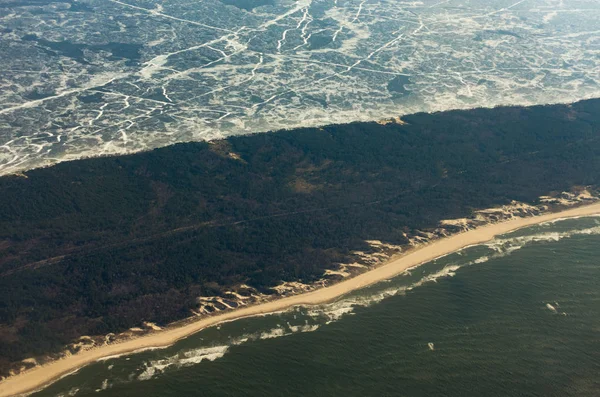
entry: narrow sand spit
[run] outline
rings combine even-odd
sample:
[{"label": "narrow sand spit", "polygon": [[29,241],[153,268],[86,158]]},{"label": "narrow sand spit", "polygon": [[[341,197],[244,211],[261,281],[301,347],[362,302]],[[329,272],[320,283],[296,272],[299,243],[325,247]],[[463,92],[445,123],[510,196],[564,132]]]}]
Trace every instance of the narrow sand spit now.
[{"label": "narrow sand spit", "polygon": [[525,227],[561,218],[570,218],[600,214],[600,202],[590,205],[532,217],[513,219],[505,222],[483,226],[479,228],[444,238],[418,248],[379,267],[367,272],[325,288],[256,305],[225,312],[177,327],[172,327],[141,337],[79,353],[32,369],[21,374],[8,378],[0,383],[0,397],[5,397],[27,393],[43,387],[62,377],[86,365],[108,356],[121,355],[154,347],[166,347],[183,338],[215,324],[240,318],[280,311],[299,305],[313,305],[325,303],[357,289],[394,277],[408,268],[427,262],[465,247],[486,242],[501,234]]}]

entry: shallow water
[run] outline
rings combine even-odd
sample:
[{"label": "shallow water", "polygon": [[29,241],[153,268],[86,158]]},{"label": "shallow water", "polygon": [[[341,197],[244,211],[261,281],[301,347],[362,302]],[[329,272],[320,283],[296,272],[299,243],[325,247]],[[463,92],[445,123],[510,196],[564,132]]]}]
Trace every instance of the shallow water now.
[{"label": "shallow water", "polygon": [[324,395],[483,396],[596,396],[600,394],[600,259],[600,218],[584,218],[544,224],[501,236],[489,244],[471,247],[416,268],[394,279],[351,294],[331,304],[308,308],[296,308],[283,313],[231,322],[198,333],[169,348],[106,360],[84,368],[33,396],[101,395],[106,396],[145,396]]}]

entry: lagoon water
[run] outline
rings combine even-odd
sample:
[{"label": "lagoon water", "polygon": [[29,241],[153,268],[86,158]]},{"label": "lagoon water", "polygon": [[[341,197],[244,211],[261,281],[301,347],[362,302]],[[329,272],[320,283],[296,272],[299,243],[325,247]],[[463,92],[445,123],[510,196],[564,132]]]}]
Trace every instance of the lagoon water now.
[{"label": "lagoon water", "polygon": [[600,217],[560,221],[536,226],[501,236],[489,244],[465,249],[414,269],[394,279],[351,294],[331,304],[231,322],[198,333],[169,348],[110,359],[91,365],[39,392],[33,396],[162,396],[387,396],[599,396],[600,389]]},{"label": "lagoon water", "polygon": [[211,140],[233,135],[361,121],[370,121],[415,113],[509,105],[568,103],[600,96],[600,68],[598,26],[600,3],[596,0],[225,0],[192,1],[162,0],[2,0],[0,10],[0,175],[91,156],[131,153],[183,142]]}]

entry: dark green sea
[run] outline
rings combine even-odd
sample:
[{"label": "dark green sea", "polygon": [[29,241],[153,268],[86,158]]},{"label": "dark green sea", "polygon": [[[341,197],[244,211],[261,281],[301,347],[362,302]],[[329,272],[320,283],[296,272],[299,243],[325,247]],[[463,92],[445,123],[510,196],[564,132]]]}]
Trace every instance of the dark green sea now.
[{"label": "dark green sea", "polygon": [[414,269],[394,279],[351,294],[331,304],[231,322],[196,334],[167,349],[149,351],[99,362],[84,368],[34,395],[45,396],[235,396],[600,396],[600,218],[581,218],[540,225],[505,235],[486,245],[470,247]]}]

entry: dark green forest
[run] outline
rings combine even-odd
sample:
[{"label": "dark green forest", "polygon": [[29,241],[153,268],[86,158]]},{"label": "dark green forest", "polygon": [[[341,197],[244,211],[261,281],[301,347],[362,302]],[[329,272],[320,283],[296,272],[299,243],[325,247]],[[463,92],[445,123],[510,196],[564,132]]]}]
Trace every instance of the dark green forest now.
[{"label": "dark green forest", "polygon": [[441,219],[469,216],[473,211],[517,200],[534,203],[540,195],[566,190],[575,186],[600,185],[600,99],[568,105],[484,109],[404,116],[405,124],[358,123],[257,134],[212,142],[181,144],[132,155],[79,160],[0,179],[0,371],[5,373],[12,361],[59,350],[79,335],[97,335],[121,331],[149,320],[163,324],[189,316],[198,296],[218,295],[223,289],[243,282],[269,294],[272,286],[288,280],[312,281],[320,277],[325,269],[348,259],[352,250],[369,250],[366,239],[405,245],[404,232],[435,227]]}]

